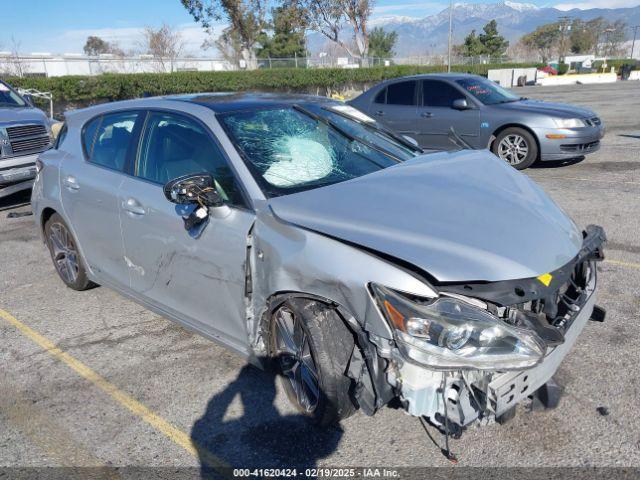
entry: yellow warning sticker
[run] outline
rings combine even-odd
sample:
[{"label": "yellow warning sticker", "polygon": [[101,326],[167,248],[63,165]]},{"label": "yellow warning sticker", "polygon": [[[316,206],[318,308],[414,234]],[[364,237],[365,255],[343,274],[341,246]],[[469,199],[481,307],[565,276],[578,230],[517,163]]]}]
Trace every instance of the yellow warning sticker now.
[{"label": "yellow warning sticker", "polygon": [[546,286],[549,286],[553,278],[552,274],[546,273],[537,277],[537,278],[540,282]]}]

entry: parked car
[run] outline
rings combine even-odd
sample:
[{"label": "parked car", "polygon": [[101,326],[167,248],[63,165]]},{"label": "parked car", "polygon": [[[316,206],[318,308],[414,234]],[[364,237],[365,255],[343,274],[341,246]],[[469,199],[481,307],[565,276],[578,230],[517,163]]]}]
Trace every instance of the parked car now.
[{"label": "parked car", "polygon": [[483,77],[464,74],[430,74],[398,78],[378,84],[349,103],[399,133],[412,137],[424,148],[445,149],[455,148],[448,137],[451,127],[472,146],[479,149],[487,148],[518,170],[527,168],[537,160],[561,160],[574,158],[598,151],[604,132],[604,123],[592,110],[564,104],[550,103],[522,98]]},{"label": "parked car", "polygon": [[276,364],[291,401],[313,420],[324,425],[345,418],[359,408],[370,415],[397,397],[410,414],[426,418],[449,435],[482,417],[507,417],[519,401],[549,387],[551,378],[589,319],[602,319],[601,310],[595,309],[596,269],[605,238],[601,228],[590,226],[583,233],[534,182],[487,151],[468,150],[427,154],[351,107],[325,98],[274,94],[199,94],[117,102],[68,113],[56,147],[40,155],[32,199],[34,217],[61,279],[71,289],[84,290],[98,284],[108,286],[154,311],[236,351],[258,366]]},{"label": "parked car", "polygon": [[34,107],[8,84],[0,80],[0,198],[31,188],[36,173],[35,166],[37,154],[51,147],[52,141],[52,135],[48,119],[42,111]]}]

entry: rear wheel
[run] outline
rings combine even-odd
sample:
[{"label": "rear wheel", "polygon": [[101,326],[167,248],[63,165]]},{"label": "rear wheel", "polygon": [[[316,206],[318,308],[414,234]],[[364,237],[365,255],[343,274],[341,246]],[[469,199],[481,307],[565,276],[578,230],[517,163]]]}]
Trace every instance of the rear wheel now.
[{"label": "rear wheel", "polygon": [[55,213],[45,222],[44,232],[47,245],[57,272],[62,281],[70,288],[77,290],[85,290],[96,285],[89,280],[77,249],[75,240],[65,222],[59,214]]},{"label": "rear wheel", "polygon": [[516,169],[521,170],[529,167],[535,162],[538,156],[538,147],[535,139],[531,133],[524,129],[515,127],[511,127],[500,132],[493,143],[492,148],[493,153]]},{"label": "rear wheel", "polygon": [[345,375],[349,359],[354,347],[354,337],[335,310],[322,303],[313,300],[293,298],[281,304],[272,316],[270,338],[272,356],[282,376],[282,383],[289,399],[301,413],[307,416],[315,423],[322,425],[335,423],[353,414],[355,408],[349,393],[352,380]]}]

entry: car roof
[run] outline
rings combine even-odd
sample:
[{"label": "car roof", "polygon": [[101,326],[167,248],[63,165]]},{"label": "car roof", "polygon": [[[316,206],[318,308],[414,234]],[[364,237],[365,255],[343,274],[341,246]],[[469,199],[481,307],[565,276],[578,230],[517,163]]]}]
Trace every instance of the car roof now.
[{"label": "car roof", "polygon": [[215,93],[203,93],[183,95],[171,95],[162,98],[167,100],[171,100],[188,102],[208,107],[217,113],[222,113],[241,110],[286,106],[297,104],[322,104],[339,103],[336,101],[328,98],[311,95],[280,93],[244,92],[236,93],[219,92]]},{"label": "car roof", "polygon": [[325,97],[311,95],[279,93],[243,92],[210,92],[206,93],[181,94],[140,98],[99,104],[84,108],[65,112],[65,119],[83,122],[95,115],[103,114],[126,108],[149,108],[158,107],[162,105],[167,106],[167,102],[183,102],[206,107],[217,113],[223,113],[242,110],[284,107],[293,105],[328,104],[337,104],[341,102]]},{"label": "car roof", "polygon": [[431,78],[438,79],[442,79],[455,80],[465,78],[485,78],[475,74],[465,73],[461,73],[456,72],[452,73],[437,73],[419,74],[388,79],[385,83],[391,83],[389,82],[408,80],[431,79]]}]

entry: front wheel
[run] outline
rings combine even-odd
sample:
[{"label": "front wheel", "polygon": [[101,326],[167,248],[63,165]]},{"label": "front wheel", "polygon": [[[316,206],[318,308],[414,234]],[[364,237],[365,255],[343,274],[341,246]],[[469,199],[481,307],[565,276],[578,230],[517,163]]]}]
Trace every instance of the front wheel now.
[{"label": "front wheel", "polygon": [[349,393],[352,381],[345,373],[354,345],[354,337],[335,310],[324,304],[313,300],[292,298],[280,305],[272,315],[270,337],[271,354],[282,376],[282,383],[289,399],[303,415],[307,416],[315,423],[322,425],[336,423],[352,414],[356,410]]},{"label": "front wheel", "polygon": [[525,169],[532,165],[536,160],[538,156],[538,148],[536,140],[531,133],[524,129],[515,127],[511,127],[500,132],[493,143],[492,148],[493,153],[516,169],[521,170]]}]

